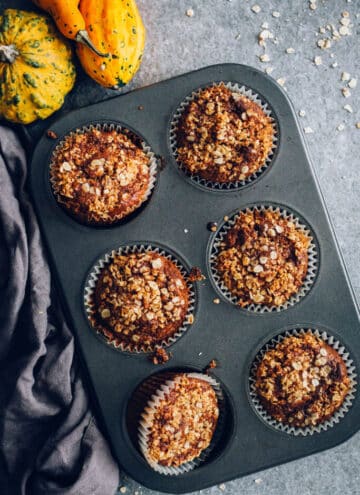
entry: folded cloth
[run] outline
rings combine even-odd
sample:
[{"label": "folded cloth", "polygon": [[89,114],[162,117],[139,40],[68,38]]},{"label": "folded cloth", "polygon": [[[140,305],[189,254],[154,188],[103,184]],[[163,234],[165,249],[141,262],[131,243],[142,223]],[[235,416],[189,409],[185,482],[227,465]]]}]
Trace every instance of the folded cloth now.
[{"label": "folded cloth", "polygon": [[20,142],[12,130],[0,126],[0,493],[4,495],[53,495],[114,495],[118,483],[119,475],[117,466],[90,410],[87,395],[74,352],[74,338],[66,324],[51,287],[50,273],[42,245],[39,230],[34,212],[25,190],[26,172],[26,158]]}]

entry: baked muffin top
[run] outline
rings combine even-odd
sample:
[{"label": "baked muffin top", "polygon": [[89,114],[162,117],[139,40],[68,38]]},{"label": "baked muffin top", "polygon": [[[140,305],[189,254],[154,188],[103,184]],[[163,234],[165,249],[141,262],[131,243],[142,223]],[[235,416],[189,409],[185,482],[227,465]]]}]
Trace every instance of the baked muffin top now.
[{"label": "baked muffin top", "polygon": [[180,374],[174,379],[175,383],[164,397],[154,409],[153,415],[145,414],[147,418],[146,423],[149,427],[146,457],[150,462],[169,467],[177,467],[198,457],[204,449],[208,447],[212,439],[216,427],[219,414],[218,401],[213,387],[206,381],[199,378],[189,376],[185,374]]},{"label": "baked muffin top", "polygon": [[282,423],[297,427],[315,426],[330,418],[341,406],[349,390],[350,382],[345,364],[338,352],[312,333],[308,332],[297,336],[291,336],[287,337],[273,348],[266,351],[256,370],[256,378],[255,387],[261,403],[265,409],[273,418]]},{"label": "baked muffin top", "polygon": [[143,253],[118,254],[103,268],[96,283],[93,304],[95,311],[93,325],[109,339],[115,343],[124,344],[133,347],[152,347],[173,335],[182,325],[187,314],[189,305],[189,288],[179,269],[172,261],[156,252],[151,251]]},{"label": "baked muffin top", "polygon": [[219,84],[200,91],[192,101],[188,104],[180,118],[177,133],[177,149],[178,161],[192,174],[209,181],[223,183],[241,181],[252,175],[262,167],[271,151],[273,145],[274,131],[272,119],[266,115],[259,105],[241,94],[232,91],[223,84]]},{"label": "baked muffin top", "polygon": [[240,212],[233,227],[226,234],[224,240],[221,244],[216,262],[216,268],[223,282],[232,295],[237,296],[240,307],[246,307],[252,303],[269,306],[279,306],[289,300],[292,295],[296,294],[302,285],[307,273],[308,265],[308,250],[310,243],[310,237],[292,222],[283,217],[280,213],[269,209],[261,210],[254,209]]},{"label": "baked muffin top", "polygon": [[56,198],[68,211],[80,221],[91,224],[109,224],[120,220],[140,206],[147,197],[150,183],[150,162],[149,158],[142,148],[140,140],[129,131],[101,130],[94,128],[80,133],[69,134],[56,149],[53,155],[50,173],[52,183]]}]

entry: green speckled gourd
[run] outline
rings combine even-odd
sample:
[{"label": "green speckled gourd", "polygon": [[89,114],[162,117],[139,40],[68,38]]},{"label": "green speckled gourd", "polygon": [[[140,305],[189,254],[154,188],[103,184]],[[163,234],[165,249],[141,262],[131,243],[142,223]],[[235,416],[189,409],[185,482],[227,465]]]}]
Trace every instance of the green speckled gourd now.
[{"label": "green speckled gourd", "polygon": [[60,108],[66,95],[73,87],[75,80],[75,67],[72,61],[72,53],[69,45],[56,30],[53,23],[47,16],[36,13],[12,9],[6,9],[0,17],[0,116],[12,122],[27,124],[37,119],[44,119]]}]

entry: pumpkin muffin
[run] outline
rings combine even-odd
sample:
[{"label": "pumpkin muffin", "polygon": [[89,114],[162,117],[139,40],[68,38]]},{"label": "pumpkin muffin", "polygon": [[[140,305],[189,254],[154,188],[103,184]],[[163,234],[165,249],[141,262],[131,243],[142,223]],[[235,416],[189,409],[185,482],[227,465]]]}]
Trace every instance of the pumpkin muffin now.
[{"label": "pumpkin muffin", "polygon": [[271,151],[273,145],[274,131],[272,119],[266,115],[258,104],[237,92],[233,92],[223,84],[219,84],[200,91],[196,96],[187,106],[180,118],[177,131],[177,154],[178,160],[190,173],[208,181],[220,183],[243,181],[259,170],[264,164]]},{"label": "pumpkin muffin", "polygon": [[53,187],[57,200],[78,220],[87,224],[100,225],[109,225],[122,219],[137,209],[147,199],[151,186],[151,180],[150,159],[142,147],[140,139],[130,132],[125,130],[121,131],[92,128],[83,132],[68,135],[56,149],[53,155],[50,174]]},{"label": "pumpkin muffin", "polygon": [[199,457],[202,452],[209,447],[215,431],[219,415],[219,409],[217,397],[213,387],[208,380],[190,374],[182,373],[177,375],[169,381],[151,399],[142,416],[140,431],[140,441],[142,450],[146,459],[152,467],[160,466],[172,468],[177,468]]},{"label": "pumpkin muffin", "polygon": [[102,270],[96,282],[92,305],[94,309],[93,316],[93,325],[99,331],[110,341],[116,345],[131,349],[153,348],[172,337],[184,323],[189,307],[189,288],[178,267],[171,260],[153,251],[142,253],[117,254]]},{"label": "pumpkin muffin", "polygon": [[231,294],[237,298],[237,304],[243,308],[251,304],[267,306],[280,306],[286,302],[299,291],[307,274],[308,266],[308,250],[311,240],[307,234],[290,221],[282,216],[279,212],[268,209],[262,210],[254,209],[240,212],[233,227],[229,229],[220,247],[215,267],[224,285]]},{"label": "pumpkin muffin", "polygon": [[256,371],[256,380],[255,385],[257,394],[262,405],[272,418],[282,423],[299,428],[318,425],[331,418],[342,405],[350,387],[350,382],[345,364],[338,352],[312,333],[308,332],[297,336],[289,336],[265,353]]}]

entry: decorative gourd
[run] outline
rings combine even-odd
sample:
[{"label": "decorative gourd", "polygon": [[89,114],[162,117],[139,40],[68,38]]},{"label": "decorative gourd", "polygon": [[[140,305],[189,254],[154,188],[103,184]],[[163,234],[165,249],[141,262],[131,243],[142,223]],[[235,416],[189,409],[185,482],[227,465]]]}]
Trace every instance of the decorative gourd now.
[{"label": "decorative gourd", "polygon": [[67,38],[83,43],[98,55],[103,57],[108,55],[101,52],[94,46],[89,37],[89,35],[85,28],[85,22],[78,8],[79,0],[32,0],[36,5],[49,13],[53,18],[60,32]]},{"label": "decorative gourd", "polygon": [[105,58],[101,58],[95,55],[86,47],[82,45],[77,45],[77,52],[82,65],[87,74],[103,86],[117,89],[130,81],[138,69],[140,65],[145,43],[145,29],[136,4],[134,0],[81,0],[79,8],[85,20],[86,27],[94,44],[110,54]]},{"label": "decorative gourd", "polygon": [[17,123],[27,124],[39,118],[44,119],[62,106],[66,94],[72,89],[75,79],[75,67],[73,63],[71,50],[67,42],[59,35],[50,19],[46,16],[35,13],[12,9],[6,9],[0,17],[0,116]]}]

